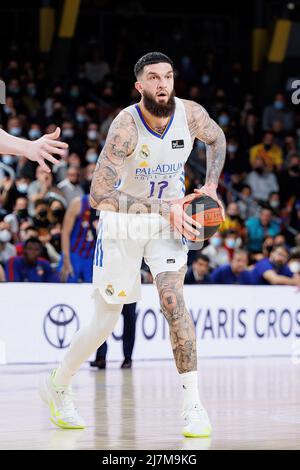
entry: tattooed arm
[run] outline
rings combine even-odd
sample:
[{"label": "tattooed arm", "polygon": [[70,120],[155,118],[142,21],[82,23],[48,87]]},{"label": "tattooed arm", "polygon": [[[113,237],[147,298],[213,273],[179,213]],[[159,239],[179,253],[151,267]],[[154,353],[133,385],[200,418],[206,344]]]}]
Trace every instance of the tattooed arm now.
[{"label": "tattooed arm", "polygon": [[211,196],[213,199],[217,200],[223,210],[222,205],[216,194],[219,178],[225,161],[226,149],[226,141],[224,133],[214,120],[210,118],[206,110],[202,106],[195,102],[186,100],[183,100],[185,107],[190,133],[193,141],[196,138],[206,143],[207,159],[207,169],[205,185],[201,190],[196,190],[196,192],[201,192]]},{"label": "tattooed arm", "polygon": [[198,231],[191,226],[197,224],[183,211],[183,204],[197,197],[196,194],[187,196],[179,201],[169,201],[151,198],[138,198],[123,192],[116,188],[118,182],[122,177],[127,157],[133,153],[136,147],[138,139],[138,135],[135,123],[131,115],[127,111],[122,111],[115,119],[111,125],[106,141],[105,145],[101,152],[93,175],[90,193],[90,201],[91,205],[94,209],[117,212],[132,213],[157,213],[168,219],[171,219],[171,223],[182,233],[188,238],[191,239],[198,235]]}]

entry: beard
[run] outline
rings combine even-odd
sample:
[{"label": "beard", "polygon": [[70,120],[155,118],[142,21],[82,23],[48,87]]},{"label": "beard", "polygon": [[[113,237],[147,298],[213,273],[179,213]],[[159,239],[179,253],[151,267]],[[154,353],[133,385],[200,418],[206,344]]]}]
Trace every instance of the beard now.
[{"label": "beard", "polygon": [[174,113],[175,109],[175,93],[173,89],[171,93],[169,99],[166,103],[158,103],[152,95],[144,90],[143,95],[143,103],[148,112],[150,112],[153,116],[158,117],[168,117],[172,115]]}]

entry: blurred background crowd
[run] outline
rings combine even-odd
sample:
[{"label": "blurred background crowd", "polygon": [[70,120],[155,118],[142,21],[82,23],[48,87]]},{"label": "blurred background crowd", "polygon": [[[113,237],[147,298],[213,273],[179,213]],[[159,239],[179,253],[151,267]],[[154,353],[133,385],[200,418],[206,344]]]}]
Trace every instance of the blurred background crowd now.
[{"label": "blurred background crowd", "polygon": [[[72,260],[61,258],[63,249],[62,230],[68,209],[70,220],[65,224],[68,238],[76,228],[76,217],[84,217],[84,205],[97,159],[103,147],[110,124],[123,107],[138,101],[140,97],[134,87],[133,65],[140,55],[124,54],[124,46],[130,37],[130,30],[122,29],[124,42],[119,41],[115,51],[108,51],[92,39],[80,52],[80,60],[72,66],[67,77],[56,79],[48,78],[46,54],[32,54],[13,41],[0,60],[0,78],[6,83],[6,103],[0,106],[0,126],[12,135],[32,140],[61,126],[61,140],[69,144],[69,151],[59,164],[54,166],[50,175],[25,158],[6,155],[0,156],[0,263],[2,267],[0,277],[1,281],[84,282],[89,279],[82,270],[72,277]],[[220,181],[219,192],[226,208],[226,219],[218,233],[205,243],[202,250],[190,252],[186,283],[233,283],[237,284],[266,283],[265,279],[252,274],[261,260],[269,259],[282,268],[287,276],[300,273],[300,110],[292,103],[289,76],[265,103],[258,98],[249,82],[247,66],[240,60],[225,60],[212,48],[204,49],[201,54],[187,48],[174,54],[176,96],[200,102],[224,131],[227,139],[226,161]],[[197,141],[186,165],[186,194],[203,185],[205,177],[206,151],[204,142]],[[90,211],[85,219],[85,243],[73,251],[74,243],[66,248],[86,260],[92,257],[97,214]],[[143,282],[153,282],[147,266],[143,266],[141,272]],[[165,50],[162,43],[161,52],[171,53]]]}]

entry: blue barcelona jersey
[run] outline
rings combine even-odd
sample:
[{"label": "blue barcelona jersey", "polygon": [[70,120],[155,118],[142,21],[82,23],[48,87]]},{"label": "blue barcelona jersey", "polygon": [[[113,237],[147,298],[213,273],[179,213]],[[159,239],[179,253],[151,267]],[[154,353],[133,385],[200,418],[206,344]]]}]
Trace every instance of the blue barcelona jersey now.
[{"label": "blue barcelona jersey", "polygon": [[80,213],[77,217],[72,231],[70,241],[71,253],[75,253],[81,257],[87,259],[93,257],[95,244],[95,239],[94,230],[92,226],[91,215],[91,209],[88,195],[84,195],[81,200],[81,209]]}]

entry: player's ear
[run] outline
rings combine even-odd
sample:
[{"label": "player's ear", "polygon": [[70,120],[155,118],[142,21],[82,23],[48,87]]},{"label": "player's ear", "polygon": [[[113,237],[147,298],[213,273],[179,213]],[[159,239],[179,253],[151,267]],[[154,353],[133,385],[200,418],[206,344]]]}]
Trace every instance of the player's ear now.
[{"label": "player's ear", "polygon": [[141,82],[137,81],[136,83],[135,81],[135,87],[137,91],[141,94],[142,94],[142,86]]}]

